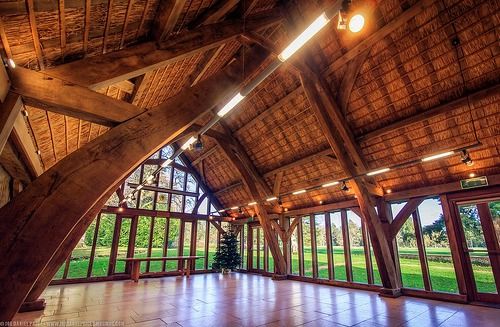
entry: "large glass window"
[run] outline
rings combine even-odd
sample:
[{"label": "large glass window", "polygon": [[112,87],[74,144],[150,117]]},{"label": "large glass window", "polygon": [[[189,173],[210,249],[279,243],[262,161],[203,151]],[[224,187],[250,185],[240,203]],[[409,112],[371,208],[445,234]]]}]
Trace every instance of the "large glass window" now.
[{"label": "large glass window", "polygon": [[[180,232],[180,223],[181,225],[180,219],[173,218],[169,218],[169,224],[167,252],[167,256],[172,257],[178,256],[178,252]],[[173,271],[177,270],[178,266],[176,261],[168,260],[166,263],[166,271]]]},{"label": "large glass window", "polygon": [[91,276],[96,277],[107,276],[108,272],[110,254],[114,231],[116,218],[116,215],[112,214],[106,214],[102,213],[100,217],[99,229],[98,230],[96,246]]},{"label": "large glass window", "polygon": [[333,251],[332,255],[333,259],[335,280],[343,281],[347,281],[346,274],[346,269],[344,247],[343,236],[342,231],[342,227],[341,212],[330,212],[331,225],[332,251]]},{"label": "large glass window", "polygon": [[302,230],[303,236],[302,234],[303,244],[303,256],[304,272],[304,276],[309,277],[313,277],[312,264],[312,252],[311,237],[311,233],[310,216],[304,216],[301,221],[302,225]]},{"label": "large glass window", "polygon": [[[151,240],[151,250],[150,257],[163,257],[163,251],[165,240],[166,218],[155,217],[154,220],[154,225],[153,232]],[[163,261],[151,261],[149,265],[149,272],[161,272],[163,269]]]},{"label": "large glass window", "polygon": [[315,215],[315,221],[316,247],[317,255],[318,273],[318,277],[324,279],[329,279],[328,272],[328,262],[327,245],[326,243],[327,239],[326,235],[325,216],[324,214]]},{"label": "large glass window", "polygon": [[208,221],[200,220],[197,222],[196,237],[196,256],[202,256],[205,258],[201,259],[197,259],[196,262],[196,269],[200,270],[205,269],[205,260],[206,248],[205,250],[206,243],[206,239],[207,235],[206,230]]},{"label": "large glass window", "polygon": [[350,245],[353,280],[354,282],[367,283],[367,277],[366,262],[363,237],[362,222],[360,217],[352,211],[348,209],[347,213],[348,221],[348,226]]}]

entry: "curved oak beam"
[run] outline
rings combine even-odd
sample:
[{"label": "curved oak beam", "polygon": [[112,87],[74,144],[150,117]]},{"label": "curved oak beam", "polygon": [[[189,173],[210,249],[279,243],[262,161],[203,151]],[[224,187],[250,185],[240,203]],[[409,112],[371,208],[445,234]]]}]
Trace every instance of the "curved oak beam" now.
[{"label": "curved oak beam", "polygon": [[[66,157],[37,179],[12,201],[0,210],[0,255],[3,259],[0,269],[0,321],[8,321],[14,316],[28,293],[59,247],[80,222],[107,192],[115,190],[121,180],[127,176],[137,166],[165,144],[169,142],[189,127],[198,118],[235,93],[243,78],[243,65],[238,59],[223,70],[169,100],[161,105],[125,122],[94,140]],[[252,60],[248,60],[245,69],[245,74],[254,72],[264,60],[265,56],[260,49],[253,49],[249,55]]]}]

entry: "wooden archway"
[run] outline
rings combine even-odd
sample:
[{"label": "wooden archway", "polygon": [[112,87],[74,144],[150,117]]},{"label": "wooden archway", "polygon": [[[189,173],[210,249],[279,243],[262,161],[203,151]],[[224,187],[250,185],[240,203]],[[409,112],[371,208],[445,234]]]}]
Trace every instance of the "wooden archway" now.
[{"label": "wooden archway", "polygon": [[120,181],[124,178],[138,165],[161,147],[183,132],[198,118],[235,93],[243,78],[243,67],[246,74],[251,74],[264,60],[263,52],[256,49],[248,55],[254,60],[248,60],[245,68],[238,59],[218,73],[160,105],[121,124],[63,159],[33,182],[15,199],[0,210],[0,255],[2,262],[0,271],[0,321],[8,321],[13,317],[48,263],[55,264],[51,260],[58,249],[75,233],[87,227],[92,220],[88,219],[89,211],[101,203],[103,196],[116,189]]}]

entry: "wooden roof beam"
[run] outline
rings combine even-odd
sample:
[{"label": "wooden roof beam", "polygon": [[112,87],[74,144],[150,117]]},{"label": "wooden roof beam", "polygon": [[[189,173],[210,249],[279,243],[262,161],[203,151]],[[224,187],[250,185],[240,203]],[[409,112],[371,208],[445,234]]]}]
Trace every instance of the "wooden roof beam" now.
[{"label": "wooden roof beam", "polygon": [[144,43],[133,47],[102,55],[86,58],[56,67],[45,71],[47,75],[69,82],[96,89],[108,86],[124,80],[139,76],[150,71],[201,52],[214,48],[235,38],[246,30],[256,31],[279,23],[283,17],[281,13],[271,10],[250,16],[245,20],[245,24],[240,20],[227,21],[208,25],[189,31],[182,32],[158,45],[152,42]]},{"label": "wooden roof beam", "polygon": [[3,149],[7,142],[9,138],[17,117],[21,113],[22,105],[22,101],[19,95],[9,92],[7,96],[3,102],[0,102],[0,153],[2,153]]},{"label": "wooden roof beam", "polygon": [[44,168],[42,163],[40,157],[37,152],[37,149],[29,133],[27,124],[26,119],[23,114],[18,114],[15,121],[12,132],[13,139],[16,146],[19,150],[28,168],[35,177],[39,176],[44,172]]},{"label": "wooden roof beam", "polygon": [[210,7],[189,24],[188,28],[191,29],[196,28],[200,26],[214,23],[220,20],[230,12],[241,0],[218,0]]},{"label": "wooden roof beam", "polygon": [[47,110],[57,112],[62,114],[108,126],[112,126],[125,121],[139,114],[144,111],[129,103],[115,99],[91,90],[87,88],[66,82],[62,80],[48,76],[42,73],[20,67],[9,70],[9,72],[12,83],[11,91],[22,96],[26,104]]},{"label": "wooden roof beam", "polygon": [[228,192],[234,189],[243,185],[244,184],[240,181],[237,182],[232,184],[231,184],[221,189],[214,192],[214,195],[218,196],[223,193]]},{"label": "wooden roof beam", "polygon": [[191,165],[194,166],[195,166],[199,163],[205,159],[209,157],[216,152],[217,152],[218,148],[218,145],[216,145],[204,152],[199,156],[192,161],[191,160]]},{"label": "wooden roof beam", "polygon": [[156,14],[153,24],[153,36],[156,41],[160,42],[173,32],[173,30],[187,1],[185,0],[160,0]]}]

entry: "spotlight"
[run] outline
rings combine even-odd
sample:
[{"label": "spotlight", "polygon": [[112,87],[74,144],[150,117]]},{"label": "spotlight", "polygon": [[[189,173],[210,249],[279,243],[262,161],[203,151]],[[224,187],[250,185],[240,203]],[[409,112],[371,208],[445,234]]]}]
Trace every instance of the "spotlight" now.
[{"label": "spotlight", "polygon": [[282,203],[281,197],[280,199],[279,197],[277,202],[279,206],[282,206],[283,202]]},{"label": "spotlight", "polygon": [[345,14],[341,9],[338,13],[338,20],[337,29],[340,30],[346,30],[347,28],[347,22],[345,18]]},{"label": "spotlight", "polygon": [[345,192],[348,192],[350,189],[347,185],[345,181],[343,181],[341,186],[341,190]]},{"label": "spotlight", "polygon": [[319,203],[321,206],[323,204],[323,200],[320,200]]},{"label": "spotlight", "polygon": [[238,211],[241,215],[243,212],[243,211],[241,207],[239,209],[238,207]]},{"label": "spotlight", "polygon": [[360,32],[363,27],[365,22],[364,17],[360,14],[355,14],[349,21],[349,30],[354,33]]},{"label": "spotlight", "polygon": [[392,190],[391,189],[387,189],[386,192],[388,194],[392,193]]},{"label": "spotlight", "polygon": [[463,163],[468,166],[472,166],[474,164],[472,159],[471,159],[470,155],[466,149],[465,149],[461,151],[461,159],[462,163]]},{"label": "spotlight", "polygon": [[287,212],[288,210],[288,208],[284,208],[284,211]]},{"label": "spotlight", "polygon": [[203,150],[203,146],[204,147],[200,136],[198,136],[196,141],[193,145],[193,147],[192,145],[194,151],[199,152]]},{"label": "spotlight", "polygon": [[475,173],[470,173],[469,176],[471,178],[475,177],[476,176]]},{"label": "spotlight", "polygon": [[123,207],[119,207],[118,210],[118,212],[123,212],[124,211]]},{"label": "spotlight", "polygon": [[213,219],[213,216],[211,215],[209,215],[208,219],[211,220]]}]

